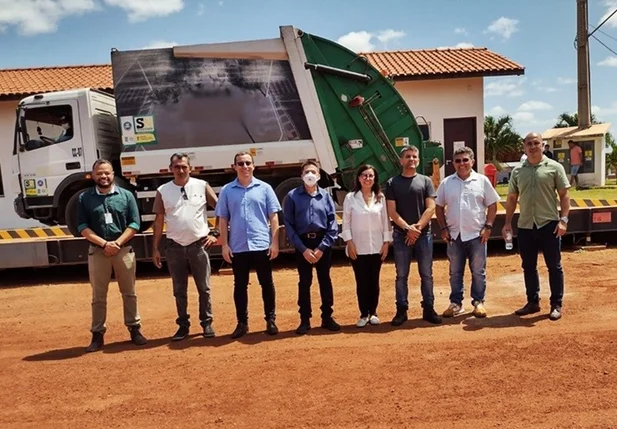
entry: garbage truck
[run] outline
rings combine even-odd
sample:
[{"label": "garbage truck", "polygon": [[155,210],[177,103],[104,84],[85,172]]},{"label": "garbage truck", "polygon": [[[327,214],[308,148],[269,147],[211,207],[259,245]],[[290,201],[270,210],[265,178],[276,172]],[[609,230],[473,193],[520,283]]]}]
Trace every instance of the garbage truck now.
[{"label": "garbage truck", "polygon": [[317,160],[321,167],[321,186],[331,190],[336,200],[353,187],[357,167],[365,162],[374,165],[382,182],[400,172],[398,148],[412,144],[419,149],[421,161],[420,172],[430,175],[443,163],[443,148],[423,135],[414,115],[387,75],[371,65],[366,58],[334,42],[290,26],[281,26],[279,38],[125,51],[111,49],[114,96],[89,88],[33,95],[20,101],[16,114],[13,174],[21,189],[13,204],[20,217],[35,219],[47,225],[66,225],[71,233],[77,235],[76,207],[80,193],[92,185],[90,173],[92,163],[100,157],[111,161],[119,185],[132,191],[137,198],[143,229],[148,228],[154,218],[152,207],[157,187],[173,178],[169,168],[169,157],[176,152],[186,152],[194,169],[193,176],[206,179],[215,190],[236,177],[232,166],[236,152],[248,152],[253,156],[256,176],[272,185],[279,199],[300,184],[299,167],[305,160]]}]

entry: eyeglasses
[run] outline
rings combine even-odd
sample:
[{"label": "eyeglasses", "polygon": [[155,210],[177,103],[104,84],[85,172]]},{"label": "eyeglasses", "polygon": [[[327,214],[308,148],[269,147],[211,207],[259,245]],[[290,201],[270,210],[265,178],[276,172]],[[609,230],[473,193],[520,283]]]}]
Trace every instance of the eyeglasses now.
[{"label": "eyeglasses", "polygon": [[364,174],[360,175],[361,178],[366,180],[370,179],[374,179],[375,176],[372,174]]},{"label": "eyeglasses", "polygon": [[466,163],[470,162],[470,158],[464,158],[462,159],[456,159],[453,161],[457,164],[461,163],[462,162]]},{"label": "eyeglasses", "polygon": [[252,161],[238,161],[240,162],[236,162],[236,165],[240,167],[244,167],[245,166],[247,167],[252,165],[253,164]]},{"label": "eyeglasses", "polygon": [[184,200],[188,200],[188,196],[186,192],[184,187],[181,187],[180,191],[182,195],[182,197]]}]

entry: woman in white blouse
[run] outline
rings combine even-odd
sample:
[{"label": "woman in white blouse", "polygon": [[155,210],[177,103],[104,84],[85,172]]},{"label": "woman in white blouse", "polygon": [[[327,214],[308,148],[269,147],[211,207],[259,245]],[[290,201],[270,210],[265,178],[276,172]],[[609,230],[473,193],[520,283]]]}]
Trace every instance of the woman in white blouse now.
[{"label": "woman in white blouse", "polygon": [[387,256],[390,242],[392,242],[392,227],[387,213],[385,197],[380,189],[377,171],[372,165],[362,165],[357,171],[355,189],[346,196],[343,207],[343,227],[340,236],[346,243],[346,253],[351,260],[357,284],[357,295],[360,312],[360,318],[357,323],[356,327],[364,327],[368,324],[376,325],[380,323],[377,313],[377,309],[379,298],[379,279],[382,262]]}]

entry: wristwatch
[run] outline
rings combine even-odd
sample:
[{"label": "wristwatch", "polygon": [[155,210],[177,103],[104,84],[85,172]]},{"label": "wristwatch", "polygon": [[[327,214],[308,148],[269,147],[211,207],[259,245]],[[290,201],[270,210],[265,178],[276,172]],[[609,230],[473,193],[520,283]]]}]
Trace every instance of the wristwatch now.
[{"label": "wristwatch", "polygon": [[485,229],[492,230],[492,227],[494,227],[490,224],[485,224],[484,227]]},{"label": "wristwatch", "polygon": [[560,218],[560,221],[567,225],[569,220],[570,219],[566,216],[564,216]]},{"label": "wristwatch", "polygon": [[220,235],[220,231],[217,229],[211,229],[209,233],[209,235],[211,235],[216,238],[218,238]]}]

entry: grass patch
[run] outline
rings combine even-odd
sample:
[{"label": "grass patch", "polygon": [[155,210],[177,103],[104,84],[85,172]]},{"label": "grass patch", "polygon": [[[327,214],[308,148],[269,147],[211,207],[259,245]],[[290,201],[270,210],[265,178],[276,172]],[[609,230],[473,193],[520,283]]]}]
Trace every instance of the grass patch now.
[{"label": "grass patch", "polygon": [[[603,187],[593,187],[593,188],[577,190],[572,188],[570,190],[570,197],[576,199],[617,199],[617,185],[613,185],[614,180],[610,180],[610,185],[607,179],[607,185]],[[507,195],[508,185],[501,184],[496,186],[496,189],[499,195],[504,199]]]}]

